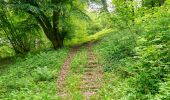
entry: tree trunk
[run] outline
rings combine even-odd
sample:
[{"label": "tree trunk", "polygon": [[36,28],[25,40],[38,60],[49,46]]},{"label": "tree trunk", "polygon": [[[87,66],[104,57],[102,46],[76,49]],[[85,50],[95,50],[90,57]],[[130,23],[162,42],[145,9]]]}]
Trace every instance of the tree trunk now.
[{"label": "tree trunk", "polygon": [[105,0],[101,0],[103,5],[103,10],[107,12],[109,12],[107,6],[108,8],[107,1]]},{"label": "tree trunk", "polygon": [[160,6],[162,6],[165,2],[165,0],[160,0]]},{"label": "tree trunk", "polygon": [[[55,49],[63,47],[63,44],[64,38],[62,38],[62,33],[59,29],[59,25],[58,27],[59,23],[60,11],[60,9],[57,9],[53,11],[53,19],[52,17],[53,25],[53,35],[55,40],[53,41],[52,42],[54,46],[54,50]],[[56,0],[52,0],[52,2],[56,5],[58,5],[60,2]]]},{"label": "tree trunk", "polygon": [[56,49],[63,47],[63,41],[61,40],[57,40],[57,38],[56,38],[52,40],[51,41],[53,45],[53,48]]},{"label": "tree trunk", "polygon": [[46,21],[49,20],[45,18],[45,19],[41,17],[41,16],[37,18],[37,20],[42,28],[44,32],[47,37],[51,42],[53,46],[54,49],[57,49],[63,47],[63,40],[64,40],[61,36],[58,26],[59,22],[58,24],[59,18],[58,16],[58,19],[55,13],[53,16],[53,26],[49,23],[51,22]]},{"label": "tree trunk", "polygon": [[[51,42],[53,46],[54,49],[57,49],[63,47],[63,40],[65,40],[61,38],[59,34],[60,33],[58,33],[54,30],[50,31],[47,32],[45,30],[44,32],[48,38]],[[49,35],[50,35],[50,36],[49,37]]]},{"label": "tree trunk", "polygon": [[131,9],[132,19],[132,23],[134,26],[135,22],[135,10],[134,1],[132,0],[130,0],[132,4],[131,5],[132,9],[131,7],[132,11]]},{"label": "tree trunk", "polygon": [[[30,10],[28,11],[27,12],[35,17],[38,23],[39,23],[48,39],[50,40],[53,45],[53,48],[56,49],[63,47],[63,43],[64,39],[61,33],[63,32],[60,32],[58,27],[59,23],[59,15],[60,11],[58,8],[57,12],[55,9],[53,12],[52,25],[51,23],[46,15],[40,10],[39,11],[39,15],[38,15],[34,12]],[[38,5],[35,1],[34,3],[30,2],[30,4],[38,8],[40,7]],[[61,3],[57,0],[52,0],[52,3],[57,5],[57,4]]]}]

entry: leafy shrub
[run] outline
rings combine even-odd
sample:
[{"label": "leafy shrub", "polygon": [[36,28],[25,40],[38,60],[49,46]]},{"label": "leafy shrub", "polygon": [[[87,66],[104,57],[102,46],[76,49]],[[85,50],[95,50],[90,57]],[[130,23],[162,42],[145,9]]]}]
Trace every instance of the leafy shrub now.
[{"label": "leafy shrub", "polygon": [[169,79],[165,81],[167,82],[161,82],[160,85],[159,93],[156,94],[154,99],[161,100],[169,100],[170,98],[170,82],[169,78],[170,80],[169,76],[167,79]]},{"label": "leafy shrub", "polygon": [[[145,28],[143,31],[144,34],[140,36],[140,37],[138,40],[138,45],[136,48],[136,55],[137,53],[139,60],[138,69],[138,74],[139,75],[135,76],[135,81],[133,85],[135,86],[136,94],[142,98],[144,99],[148,99],[147,95],[150,95],[151,97],[158,93],[159,93],[160,85],[160,83],[164,82],[167,75],[169,71],[169,65],[170,57],[169,52],[170,50],[169,45],[170,47],[169,40],[169,30],[170,30],[168,26],[170,22],[166,19],[170,19],[166,16],[170,14],[168,14],[164,15],[165,12],[160,9],[159,8],[160,11],[154,15],[150,15],[151,18],[149,19],[144,18],[143,20],[146,20],[141,24],[143,24]],[[148,21],[147,24],[145,21]]]},{"label": "leafy shrub", "polygon": [[15,54],[13,50],[8,46],[0,46],[0,59],[3,58],[13,56]]},{"label": "leafy shrub", "polygon": [[[127,28],[123,20],[125,20],[128,22],[129,19],[125,17],[122,21],[122,23],[117,23],[123,26],[118,26],[119,32],[110,34],[103,39],[100,44],[95,47],[97,54],[101,55],[100,59],[105,71],[116,75],[121,80],[116,80],[117,83],[121,81],[126,83],[126,85],[130,87],[132,91],[127,90],[123,90],[119,93],[117,95],[121,94],[122,92],[127,94],[122,94],[121,98],[120,95],[118,99],[122,99],[127,98],[131,100],[137,100],[135,99],[142,100],[168,100],[170,96],[169,95],[169,79],[169,75],[170,68],[169,70],[170,62],[170,29],[169,27],[170,23],[170,19],[169,8],[163,7],[148,9],[143,8],[139,9],[139,12],[142,16],[136,18],[135,21],[136,21],[134,25],[129,22],[126,24],[132,25],[131,30],[127,29],[122,29],[122,28]],[[124,87],[114,87],[114,85],[110,83],[105,83],[111,87],[109,88],[114,88],[118,89]],[[101,92],[107,93],[112,89],[106,89]],[[132,32],[136,32],[134,31],[135,29],[139,36],[135,36]],[[124,15],[121,16],[117,15],[116,18],[121,19]],[[101,93],[99,97],[104,97]],[[124,86],[125,89],[129,87]],[[113,95],[114,91],[113,93],[107,95]],[[112,96],[108,96],[109,99]],[[117,21],[120,22],[121,20]],[[120,8],[123,9],[125,8]]]},{"label": "leafy shrub", "polygon": [[41,68],[39,67],[33,71],[35,72],[32,73],[32,75],[35,79],[35,81],[38,81],[36,82],[41,81],[49,81],[55,77],[55,76],[54,72],[50,71],[46,65],[45,67]]},{"label": "leafy shrub", "polygon": [[0,69],[0,99],[15,100],[15,99],[18,100],[24,99],[22,100],[29,99],[34,99],[38,100],[43,99],[50,100],[56,98],[55,96],[56,94],[56,81],[53,79],[57,76],[58,72],[64,61],[66,56],[67,56],[68,49],[62,49],[55,51],[51,50],[53,51],[46,50],[48,51],[42,51],[39,53],[34,54],[30,54],[28,55],[24,58],[17,57],[16,59],[16,63],[11,64],[3,66],[3,69]]},{"label": "leafy shrub", "polygon": [[117,33],[116,32],[108,34],[108,36],[106,36],[102,41],[97,48],[103,48],[98,51],[99,52],[101,52],[102,57],[106,60],[103,62],[105,62],[103,66],[105,71],[111,71],[116,70],[119,64],[121,64],[121,60],[126,58],[128,57],[132,57],[134,54],[133,49],[135,46],[135,42],[133,38],[134,36],[132,34],[128,33],[125,33],[128,31],[123,32],[122,30],[121,32]]}]

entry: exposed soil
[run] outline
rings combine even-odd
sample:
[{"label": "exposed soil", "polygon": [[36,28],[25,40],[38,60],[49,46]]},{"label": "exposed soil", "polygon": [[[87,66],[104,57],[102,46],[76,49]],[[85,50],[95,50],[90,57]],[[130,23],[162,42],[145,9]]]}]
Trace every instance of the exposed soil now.
[{"label": "exposed soil", "polygon": [[70,51],[67,58],[66,59],[62,68],[59,75],[57,82],[57,86],[59,90],[58,92],[58,96],[60,96],[62,98],[66,96],[68,96],[67,92],[65,88],[65,81],[67,76],[69,72],[69,68],[71,64],[72,60],[74,57],[79,48],[80,47],[73,47]]},{"label": "exposed soil", "polygon": [[[84,72],[82,78],[82,83],[80,87],[80,88],[84,95],[86,100],[90,100],[91,96],[95,95],[98,91],[102,85],[102,74],[103,72],[100,65],[97,60],[95,55],[93,51],[92,52],[92,47],[93,43],[91,42],[87,44],[87,50],[88,62],[86,66],[84,68]],[[70,67],[72,60],[74,57],[79,48],[80,47],[75,47],[71,49],[69,53],[67,58],[66,59],[64,64],[59,75],[59,77],[57,81],[58,88],[59,92],[58,90],[58,96],[59,96],[64,99],[64,98],[68,97],[68,93],[66,88],[66,84],[65,81],[70,69],[69,67]]]},{"label": "exposed soil", "polygon": [[102,76],[102,70],[99,64],[93,51],[92,52],[92,47],[93,43],[89,43],[87,46],[88,56],[88,63],[86,67],[84,69],[84,74],[82,80],[83,85],[82,83],[81,88],[83,91],[84,95],[86,99],[86,100],[90,100],[90,97],[96,94],[100,88],[102,84],[102,80],[101,82]]}]

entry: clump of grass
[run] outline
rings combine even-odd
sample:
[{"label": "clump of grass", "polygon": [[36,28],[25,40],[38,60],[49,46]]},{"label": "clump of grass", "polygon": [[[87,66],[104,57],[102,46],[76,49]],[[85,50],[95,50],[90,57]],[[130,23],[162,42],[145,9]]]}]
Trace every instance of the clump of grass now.
[{"label": "clump of grass", "polygon": [[43,81],[49,81],[55,78],[55,72],[48,70],[50,69],[46,66],[44,67],[35,69],[32,74],[33,78],[34,77],[36,78],[34,79],[36,82]]},{"label": "clump of grass", "polygon": [[80,48],[80,49],[75,56],[71,64],[70,68],[70,72],[66,81],[66,85],[68,90],[69,96],[69,98],[76,99],[76,100],[80,100],[84,98],[83,95],[82,91],[80,89],[81,83],[82,85],[81,80],[81,78],[84,70],[83,70],[84,68],[82,67],[86,66],[87,62],[87,58],[86,49],[84,47]]}]

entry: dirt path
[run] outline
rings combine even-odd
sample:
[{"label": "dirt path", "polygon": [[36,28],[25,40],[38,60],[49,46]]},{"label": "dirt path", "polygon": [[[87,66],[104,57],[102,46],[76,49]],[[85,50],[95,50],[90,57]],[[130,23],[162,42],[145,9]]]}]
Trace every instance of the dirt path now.
[{"label": "dirt path", "polygon": [[[102,85],[102,80],[101,82],[102,76],[102,72],[103,74],[100,64],[98,62],[94,53],[92,50],[92,47],[93,43],[88,43],[87,48],[88,63],[87,64],[84,68],[84,71],[82,79],[82,84],[80,88],[82,91],[86,99],[86,100],[90,100],[90,97],[96,94]],[[66,88],[66,78],[69,72],[70,68],[69,68],[71,64],[72,60],[74,57],[79,48],[80,47],[75,47],[71,49],[68,55],[62,68],[57,81],[58,93],[57,95],[63,99],[61,100],[63,100],[69,96],[68,92]]]},{"label": "dirt path", "polygon": [[100,88],[102,84],[102,80],[101,82],[102,76],[102,70],[99,64],[93,51],[92,52],[92,47],[93,43],[89,43],[87,46],[88,58],[88,63],[86,67],[83,69],[85,70],[84,73],[82,80],[83,84],[82,84],[81,88],[83,91],[84,95],[86,99],[86,100],[90,100],[90,97],[94,95],[96,93],[97,93]]},{"label": "dirt path", "polygon": [[58,91],[57,95],[61,97],[61,98],[65,98],[63,97],[68,96],[67,92],[65,88],[65,81],[67,76],[69,72],[69,68],[73,58],[74,58],[75,55],[79,48],[80,47],[73,47],[70,51],[67,58],[66,59],[64,64],[59,75],[57,82],[57,86],[59,90]]}]

